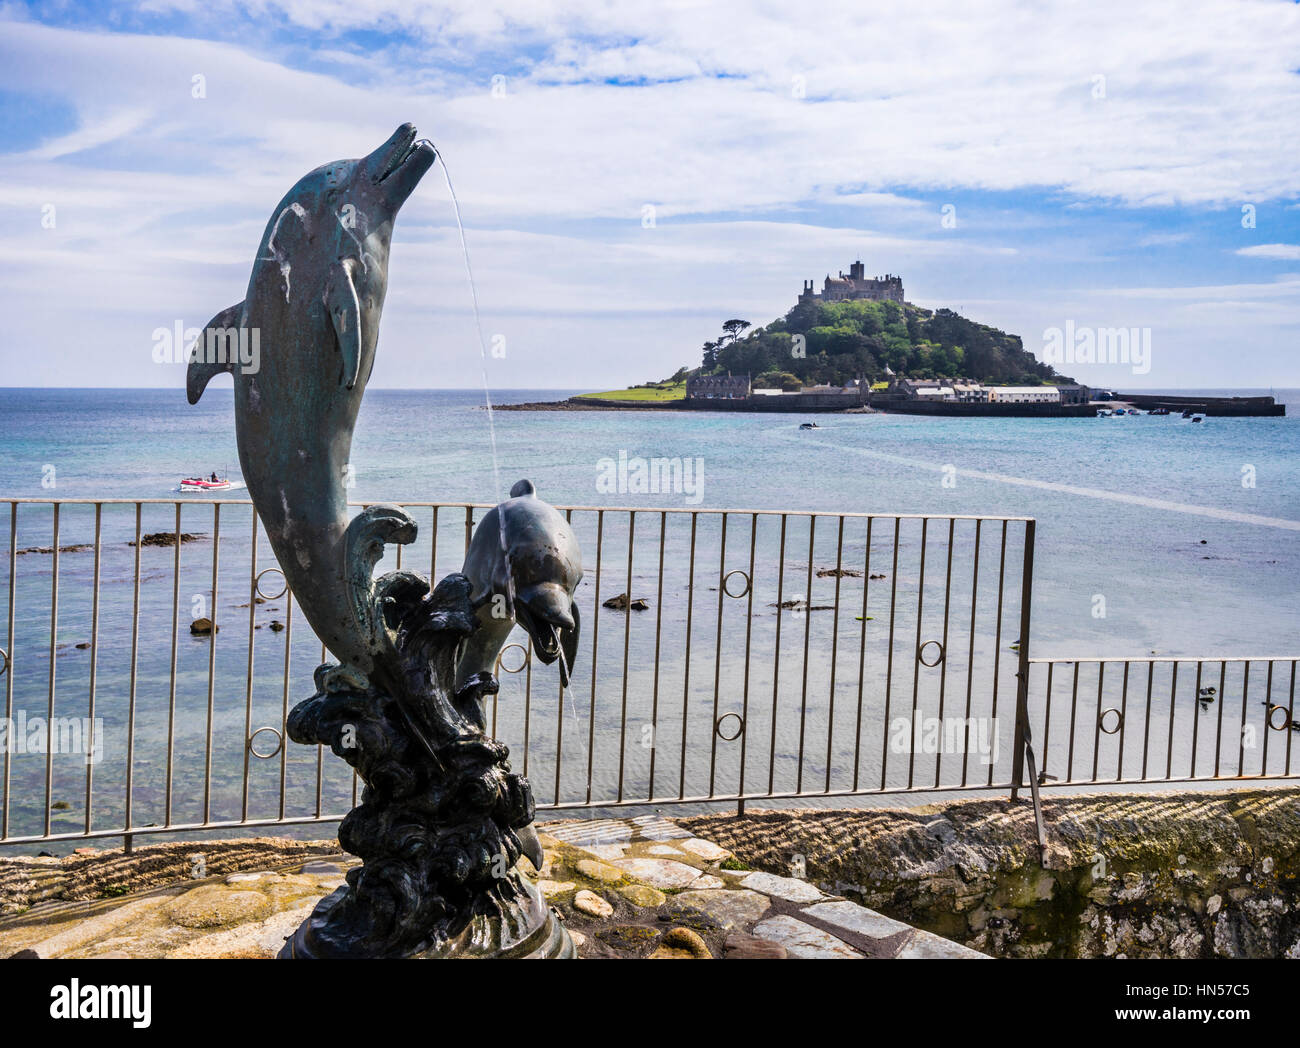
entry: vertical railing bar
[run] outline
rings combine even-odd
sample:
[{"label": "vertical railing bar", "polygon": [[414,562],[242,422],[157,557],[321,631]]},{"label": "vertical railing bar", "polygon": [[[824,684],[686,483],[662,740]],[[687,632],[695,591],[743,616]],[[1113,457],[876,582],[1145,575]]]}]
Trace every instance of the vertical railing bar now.
[{"label": "vertical railing bar", "polygon": [[49,671],[46,727],[44,831],[45,837],[52,833],[53,775],[53,732],[56,686],[56,674],[60,548],[60,503],[54,502],[52,528],[53,533],[50,614]]},{"label": "vertical railing bar", "polygon": [[1201,705],[1200,699],[1203,664],[1203,660],[1197,660],[1196,667],[1196,676],[1194,690],[1193,731],[1192,740],[1190,770],[1190,777],[1195,779],[1198,750],[1199,716]]},{"label": "vertical railing bar", "polygon": [[596,580],[593,617],[595,621],[593,628],[591,680],[592,681],[589,716],[587,750],[586,803],[591,803],[594,762],[594,728],[596,711],[598,643],[601,617],[600,588],[602,569],[603,520],[604,510],[597,511]]},{"label": "vertical railing bar", "polygon": [[[944,725],[945,704],[949,633],[950,605],[953,556],[953,546],[955,534],[955,518],[950,517],[948,530],[945,581],[943,626],[941,643],[942,651],[940,685],[938,707],[938,718],[940,725]],[[944,749],[941,745],[936,759],[935,780],[935,788],[939,786]]]},{"label": "vertical railing bar", "polygon": [[1167,748],[1166,779],[1172,778],[1172,752],[1175,727],[1175,717],[1177,698],[1177,685],[1179,666],[1179,662],[1173,662],[1170,691],[1170,709],[1167,733]]},{"label": "vertical railing bar", "polygon": [[755,587],[754,577],[758,514],[751,512],[751,527],[748,571],[745,653],[742,696],[742,717],[739,762],[738,796],[742,798],[738,803],[737,815],[743,814],[745,789],[745,770],[749,729],[748,711],[754,591]]},{"label": "vertical railing bar", "polygon": [[1142,769],[1141,778],[1145,780],[1147,776],[1148,767],[1149,745],[1154,674],[1154,661],[1148,661],[1148,674],[1144,721]]},{"label": "vertical railing bar", "polygon": [[719,555],[717,621],[715,640],[715,666],[712,713],[710,736],[711,743],[710,750],[709,789],[708,795],[712,797],[715,792],[716,761],[718,736],[717,732],[719,701],[722,628],[725,595],[724,591],[726,555],[726,541],[728,513],[723,512],[721,516]]},{"label": "vertical railing bar", "polygon": [[[982,519],[977,518],[975,522],[974,553],[973,561],[967,679],[964,718],[964,735],[961,785],[966,787],[968,780],[968,760],[976,638],[979,568],[982,543]],[[1044,758],[1044,769],[1046,766],[1046,752]],[[1046,749],[1046,734],[1044,744]]]},{"label": "vertical railing bar", "polygon": [[1080,664],[1075,661],[1072,681],[1070,725],[1067,754],[1067,766],[1066,781],[1073,781],[1073,769],[1074,749],[1077,721],[1077,706],[1080,669]]},{"label": "vertical railing bar", "polygon": [[86,771],[84,813],[84,831],[89,834],[92,828],[92,786],[95,745],[103,745],[103,739],[97,739],[95,727],[95,711],[100,593],[102,503],[96,501],[94,525],[94,555],[92,593],[92,612],[88,698],[87,737],[83,737],[83,743],[86,747]]},{"label": "vertical railing bar", "polygon": [[250,511],[251,521],[250,577],[249,586],[248,650],[247,654],[245,724],[243,736],[241,822],[247,821],[248,815],[250,759],[250,742],[252,727],[252,705],[254,662],[255,615],[257,600],[257,542],[258,520],[257,510],[254,506]]},{"label": "vertical railing bar", "polygon": [[625,758],[627,723],[627,701],[629,672],[630,626],[632,616],[635,516],[636,510],[628,510],[628,550],[627,557],[625,623],[622,669],[621,703],[619,741],[619,764],[617,790],[617,800],[622,802],[625,767]]},{"label": "vertical railing bar", "polygon": [[1251,662],[1247,661],[1243,663],[1243,688],[1241,704],[1242,710],[1241,721],[1238,736],[1238,764],[1236,773],[1238,777],[1244,776],[1244,737],[1248,711],[1248,697]]},{"label": "vertical railing bar", "polygon": [[1121,703],[1118,748],[1118,757],[1116,781],[1123,780],[1123,762],[1125,743],[1127,708],[1127,697],[1131,660],[1125,658],[1122,680]]},{"label": "vertical railing bar", "polygon": [[462,553],[462,557],[467,556],[472,538],[473,526],[473,507],[465,506],[465,529],[464,548]]},{"label": "vertical railing bar", "polygon": [[[832,770],[838,647],[838,630],[839,624],[844,526],[845,518],[841,513],[838,517],[837,534],[837,546],[835,572],[835,585],[830,664],[827,739],[825,789],[829,794],[831,788]],[[809,599],[811,605],[811,593]]]},{"label": "vertical railing bar", "polygon": [[922,521],[915,640],[913,651],[913,692],[909,724],[910,728],[908,771],[908,788],[912,789],[914,782],[916,725],[919,711],[920,650],[923,632],[925,571],[928,543],[928,529],[929,517],[923,517]]},{"label": "vertical railing bar", "polygon": [[891,587],[885,694],[885,713],[882,724],[882,743],[881,790],[886,788],[890,715],[892,704],[892,670],[894,658],[897,590],[899,546],[901,518],[894,517],[894,528],[892,562],[890,577]]},{"label": "vertical railing bar", "polygon": [[182,505],[179,499],[175,504],[175,524],[173,538],[173,597],[168,696],[166,779],[164,791],[164,826],[172,825],[172,818],[177,678],[178,643],[179,633],[179,602]]},{"label": "vertical railing bar", "polygon": [[809,538],[808,561],[805,598],[805,625],[803,655],[801,669],[801,687],[800,720],[796,785],[796,793],[801,793],[805,750],[805,737],[807,706],[807,691],[812,613],[812,596],[814,564],[814,546],[817,515],[812,513],[809,517]]},{"label": "vertical railing bar", "polygon": [[1296,660],[1291,660],[1291,666],[1288,707],[1288,730],[1286,750],[1286,760],[1285,775],[1290,777],[1291,767],[1292,740],[1294,733],[1294,710],[1296,667]]},{"label": "vertical railing bar", "polygon": [[140,592],[142,534],[142,504],[136,501],[135,528],[132,628],[129,680],[124,819],[124,828],[128,830],[133,827],[133,788],[135,728]]},{"label": "vertical railing bar", "polygon": [[658,745],[658,714],[663,597],[664,565],[667,511],[661,511],[659,540],[655,635],[653,664],[651,726],[651,746],[650,750],[647,795],[647,800],[653,800],[655,793],[655,769]]},{"label": "vertical railing bar", "polygon": [[1053,682],[1055,662],[1048,662],[1047,667],[1047,674],[1044,717],[1044,730],[1042,738],[1042,745],[1040,774],[1045,782],[1047,778],[1049,759],[1052,751],[1050,743],[1050,722],[1053,694]]},{"label": "vertical railing bar", "polygon": [[1262,759],[1260,777],[1267,776],[1269,740],[1271,729],[1269,725],[1269,718],[1272,708],[1271,704],[1274,660],[1270,659],[1268,663],[1266,679],[1266,693],[1264,701],[1265,715],[1265,722],[1263,728],[1263,736]]},{"label": "vertical railing bar", "polygon": [[[317,756],[315,772],[315,804],[314,811],[315,817],[319,818],[322,814],[324,751],[324,744],[317,744]],[[322,642],[320,660],[323,665],[327,660],[327,646]],[[356,780],[354,771],[353,796],[353,806],[356,802]]]},{"label": "vertical railing bar", "polygon": [[291,671],[292,631],[292,615],[294,600],[286,579],[285,597],[286,601],[285,634],[282,693],[282,713],[279,729],[281,734],[279,770],[279,801],[278,810],[280,819],[285,818],[286,808],[288,736],[287,721],[289,710],[289,683]]},{"label": "vertical railing bar", "polygon": [[[1001,642],[1004,606],[1006,550],[1008,529],[1008,521],[1004,519],[1001,523],[1001,536],[998,579],[998,591],[995,636],[995,650],[993,666],[992,706],[990,715],[991,723],[996,725],[999,693],[1000,667],[1002,656]],[[990,760],[987,783],[992,786],[994,771],[994,765]],[[1020,649],[1025,648],[1026,638],[1020,638]]]},{"label": "vertical railing bar", "polygon": [[775,758],[779,702],[779,677],[782,627],[784,617],[780,606],[783,601],[784,563],[788,515],[782,512],[779,544],[777,609],[774,644],[772,717],[769,759],[768,794],[774,793]]},{"label": "vertical railing bar", "polygon": [[692,511],[691,524],[688,575],[688,604],[687,608],[684,665],[682,720],[682,738],[680,752],[679,779],[679,798],[684,797],[685,768],[688,731],[689,689],[693,624],[694,580],[698,514]]},{"label": "vertical railing bar", "polygon": [[533,660],[533,649],[531,636],[528,636],[526,644],[525,687],[522,774],[527,778],[531,744],[531,691]]},{"label": "vertical railing bar", "polygon": [[438,540],[438,520],[439,508],[436,504],[432,509],[431,536],[430,577],[431,585],[436,585],[437,579],[437,561],[436,563]]},{"label": "vertical railing bar", "polygon": [[1226,662],[1221,660],[1220,665],[1221,669],[1219,682],[1217,706],[1218,706],[1215,749],[1215,763],[1214,778],[1220,777],[1222,739],[1223,727],[1223,711],[1226,704]]},{"label": "vertical railing bar", "polygon": [[[10,502],[10,540],[6,645],[7,662],[5,676],[5,708],[6,724],[13,723],[13,685],[15,670],[14,640],[15,636],[15,618],[18,511],[18,502]],[[0,804],[0,840],[7,838],[9,821],[11,768],[10,763],[10,747],[6,745],[3,749],[3,800]]]},{"label": "vertical railing bar", "polygon": [[859,672],[855,734],[853,788],[854,792],[858,792],[860,776],[861,742],[861,730],[864,695],[869,597],[872,530],[874,517],[867,516],[866,550],[864,557],[862,614],[862,624],[860,632],[860,647]]},{"label": "vertical railing bar", "polygon": [[[1037,836],[1040,863],[1046,863],[1046,830],[1041,803],[1040,782],[1037,772],[1028,712],[1032,623],[1032,598],[1036,524],[1035,520],[1029,519],[1024,522],[1017,668],[1016,673],[1016,704],[1011,797],[1014,801],[1025,778],[1026,762]],[[995,763],[990,759],[990,777]]]},{"label": "vertical railing bar", "polygon": [[214,530],[211,585],[211,629],[209,637],[209,659],[207,693],[207,712],[206,721],[203,820],[205,824],[211,821],[212,756],[214,712],[215,676],[215,646],[218,629],[218,594],[220,511],[221,503],[213,502],[213,526]]},{"label": "vertical railing bar", "polygon": [[1102,661],[1098,665],[1097,697],[1094,721],[1094,756],[1091,781],[1096,782],[1098,777],[1101,716],[1104,699],[1104,678],[1106,662]]},{"label": "vertical railing bar", "polygon": [[[559,689],[557,707],[557,728],[555,758],[554,789],[554,803],[558,805],[560,801],[562,766],[562,750],[565,707],[564,708],[565,696],[564,692],[565,686],[562,681],[558,684]],[[594,603],[592,615],[593,619],[599,619],[600,605],[598,600]],[[572,511],[568,510],[565,515],[567,522],[572,523]],[[598,593],[600,572],[598,562],[596,584]],[[574,686],[571,680],[569,687]]]}]

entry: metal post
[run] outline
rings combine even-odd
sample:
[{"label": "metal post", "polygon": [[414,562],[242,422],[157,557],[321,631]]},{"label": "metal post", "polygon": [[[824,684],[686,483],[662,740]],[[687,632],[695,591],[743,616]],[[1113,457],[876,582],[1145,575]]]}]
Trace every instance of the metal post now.
[{"label": "metal post", "polygon": [[1015,801],[1022,786],[1026,760],[1028,761],[1029,783],[1033,804],[1040,863],[1046,852],[1046,835],[1028,715],[1028,701],[1032,587],[1035,521],[1030,519],[1025,524],[1025,542],[1021,600],[1021,620],[1019,642],[1019,663],[1017,673],[1017,705],[1013,759],[1011,800]]},{"label": "metal post", "polygon": [[1029,635],[1031,623],[1032,580],[1035,525],[1034,519],[1025,523],[1024,551],[1023,558],[1020,625],[1018,641],[1017,702],[1013,748],[1013,764],[1011,776],[1011,800],[1017,800],[1019,790],[1024,784],[1023,777],[1025,748],[1027,739],[1027,698],[1029,678]]}]

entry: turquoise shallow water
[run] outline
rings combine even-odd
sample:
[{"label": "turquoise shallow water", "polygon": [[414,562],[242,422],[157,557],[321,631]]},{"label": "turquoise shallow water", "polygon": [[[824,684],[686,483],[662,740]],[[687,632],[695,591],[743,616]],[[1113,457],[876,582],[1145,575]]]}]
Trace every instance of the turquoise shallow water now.
[{"label": "turquoise shallow water", "polygon": [[[1195,427],[1179,418],[953,420],[888,415],[821,417],[818,433],[799,432],[798,417],[667,412],[502,412],[495,414],[503,486],[528,475],[547,499],[563,504],[693,508],[688,495],[604,494],[597,489],[598,460],[619,456],[703,458],[702,507],[917,513],[1007,514],[1037,517],[1035,652],[1042,655],[1100,650],[1110,653],[1290,652],[1300,624],[1300,533],[1278,525],[1252,524],[1200,514],[1207,510],[1300,521],[1300,395],[1289,417],[1278,419],[1211,419]],[[53,391],[0,389],[0,496],[167,498],[182,475],[237,467],[229,391],[216,388],[192,409],[173,391]],[[481,391],[407,392],[377,390],[367,393],[354,446],[356,500],[496,501]],[[945,467],[1178,503],[1184,512],[958,474],[953,488],[943,485]],[[502,401],[558,398],[557,391],[512,391],[495,394]],[[1107,618],[1094,618],[1092,596],[1107,596]],[[42,488],[43,466],[55,466],[57,488]],[[1244,466],[1255,468],[1255,487],[1241,485]]]},{"label": "turquoise shallow water", "polygon": [[[527,475],[546,499],[566,505],[1032,516],[1037,522],[1031,641],[1034,656],[1294,655],[1300,618],[1300,422],[1295,418],[1182,420],[1178,418],[957,420],[886,415],[821,417],[819,431],[799,431],[800,416],[650,412],[500,412],[495,415],[502,485]],[[794,788],[801,774],[820,784],[830,761],[836,788],[845,764],[897,786],[912,769],[879,752],[877,727],[860,746],[844,711],[870,725],[882,702],[911,702],[913,682],[900,655],[898,679],[886,684],[883,654],[910,649],[916,591],[924,592],[924,637],[940,629],[946,525],[929,533],[927,573],[919,584],[919,534],[905,529],[900,535],[898,643],[881,633],[890,592],[879,586],[869,594],[866,670],[859,666],[861,584],[845,579],[843,619],[832,626],[824,613],[785,621],[779,682],[769,666],[777,617],[767,605],[807,590],[808,523],[791,518],[785,575],[775,573],[779,518],[763,518],[758,529],[751,662],[744,659],[744,610],[729,603],[718,628],[718,570],[746,566],[750,518],[733,518],[721,564],[718,518],[700,516],[693,619],[688,631],[688,517],[670,523],[658,661],[653,620],[601,611],[599,649],[593,651],[596,517],[575,516],[588,572],[582,598],[586,627],[578,675],[561,711],[551,670],[535,667],[533,717],[503,699],[498,730],[516,751],[526,733],[542,772],[539,800],[581,800],[588,761],[598,788],[615,790],[620,765],[626,782],[687,795],[733,789],[738,768],[752,769],[748,782]],[[296,616],[286,636],[266,628],[289,613],[281,599],[248,610],[249,516],[233,506],[223,511],[211,730],[207,708],[208,642],[189,637],[184,624],[211,599],[211,506],[188,496],[181,527],[205,537],[183,548],[178,579],[171,550],[143,549],[132,771],[136,822],[165,818],[167,707],[175,703],[173,822],[203,816],[240,817],[243,725],[279,724],[285,706],[305,696],[320,651]],[[230,392],[218,387],[190,408],[179,391],[0,390],[0,497],[170,499],[181,476],[237,468]],[[372,391],[364,402],[353,454],[357,501],[496,501],[482,393]],[[120,790],[128,765],[123,738],[129,712],[134,508],[105,509],[95,713],[108,721],[109,743],[94,782]],[[952,695],[966,694],[959,662],[969,658],[977,702],[998,667],[1004,712],[1018,619],[1018,533],[1011,529],[1002,634],[986,614],[996,606],[996,533],[982,536],[979,615],[964,649],[953,649]],[[50,556],[18,558],[13,708],[44,714],[49,697]],[[85,552],[61,556],[55,702],[58,713],[85,715],[89,690],[89,654],[93,558]],[[607,493],[598,486],[603,461],[620,455],[702,461],[700,492]],[[628,588],[627,516],[609,514],[603,527],[601,598]],[[639,513],[630,588],[658,602],[657,515]],[[15,827],[40,823],[43,760],[27,755],[12,762]],[[715,675],[722,713],[752,701],[746,758],[715,744],[710,727]],[[286,810],[312,809],[316,788],[314,755],[292,746],[285,765]],[[954,532],[953,634],[966,636],[971,534]],[[251,813],[278,814],[280,761],[251,761]],[[53,829],[81,824],[84,769],[64,762],[57,769],[52,792],[70,804]],[[458,567],[464,511],[439,517],[437,574]],[[49,508],[21,508],[18,548],[51,544]],[[61,544],[93,537],[93,509],[67,507],[61,516]],[[350,786],[331,758],[320,784],[325,808],[347,808]],[[813,567],[835,566],[834,521],[823,518],[814,535]],[[853,523],[843,536],[843,563],[861,565],[866,535]],[[164,505],[143,510],[142,531],[172,530],[175,510]],[[173,584],[181,600],[175,698],[171,692]],[[122,818],[122,804],[109,789],[93,814],[97,826]],[[426,511],[411,562],[426,570],[433,554]],[[558,399],[560,391],[497,392],[497,401]],[[814,578],[812,602],[834,599],[833,578]],[[546,747],[564,751],[565,773],[553,783]],[[625,696],[621,676],[624,642],[635,680]],[[257,653],[252,678],[246,672],[249,633]],[[657,716],[659,737],[647,745],[646,723]],[[871,556],[890,557],[877,530]],[[263,542],[258,567],[273,563]],[[215,739],[210,769],[203,741]],[[9,546],[7,510],[0,537]]]}]

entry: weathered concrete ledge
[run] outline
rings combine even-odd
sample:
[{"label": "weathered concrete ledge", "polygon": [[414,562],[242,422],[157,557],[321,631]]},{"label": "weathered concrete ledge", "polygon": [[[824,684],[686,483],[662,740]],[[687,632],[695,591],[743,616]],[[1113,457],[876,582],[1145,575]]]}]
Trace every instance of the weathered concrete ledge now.
[{"label": "weathered concrete ledge", "polygon": [[1044,798],[1050,840],[1045,869],[1039,866],[1031,805],[1000,800],[960,801],[905,809],[748,811],[744,816],[703,816],[679,820],[684,827],[733,851],[739,859],[766,871],[800,874],[826,891],[843,894],[889,916],[998,957],[1300,957],[1300,789],[1286,788],[1150,795],[1111,794]]}]

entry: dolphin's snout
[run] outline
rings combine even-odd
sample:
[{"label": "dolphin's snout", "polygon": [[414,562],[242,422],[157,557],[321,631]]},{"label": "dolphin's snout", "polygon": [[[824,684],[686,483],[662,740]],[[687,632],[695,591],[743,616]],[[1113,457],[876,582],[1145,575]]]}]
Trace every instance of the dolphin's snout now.
[{"label": "dolphin's snout", "polygon": [[399,126],[391,137],[365,159],[364,165],[375,184],[382,187],[394,211],[400,206],[432,165],[437,156],[434,146],[426,139],[417,140],[418,132],[414,124],[408,122]]},{"label": "dolphin's snout", "polygon": [[524,588],[516,595],[517,602],[526,606],[533,617],[549,625],[563,629],[572,629],[574,624],[571,612],[572,598],[566,590],[558,583],[547,582]]}]

